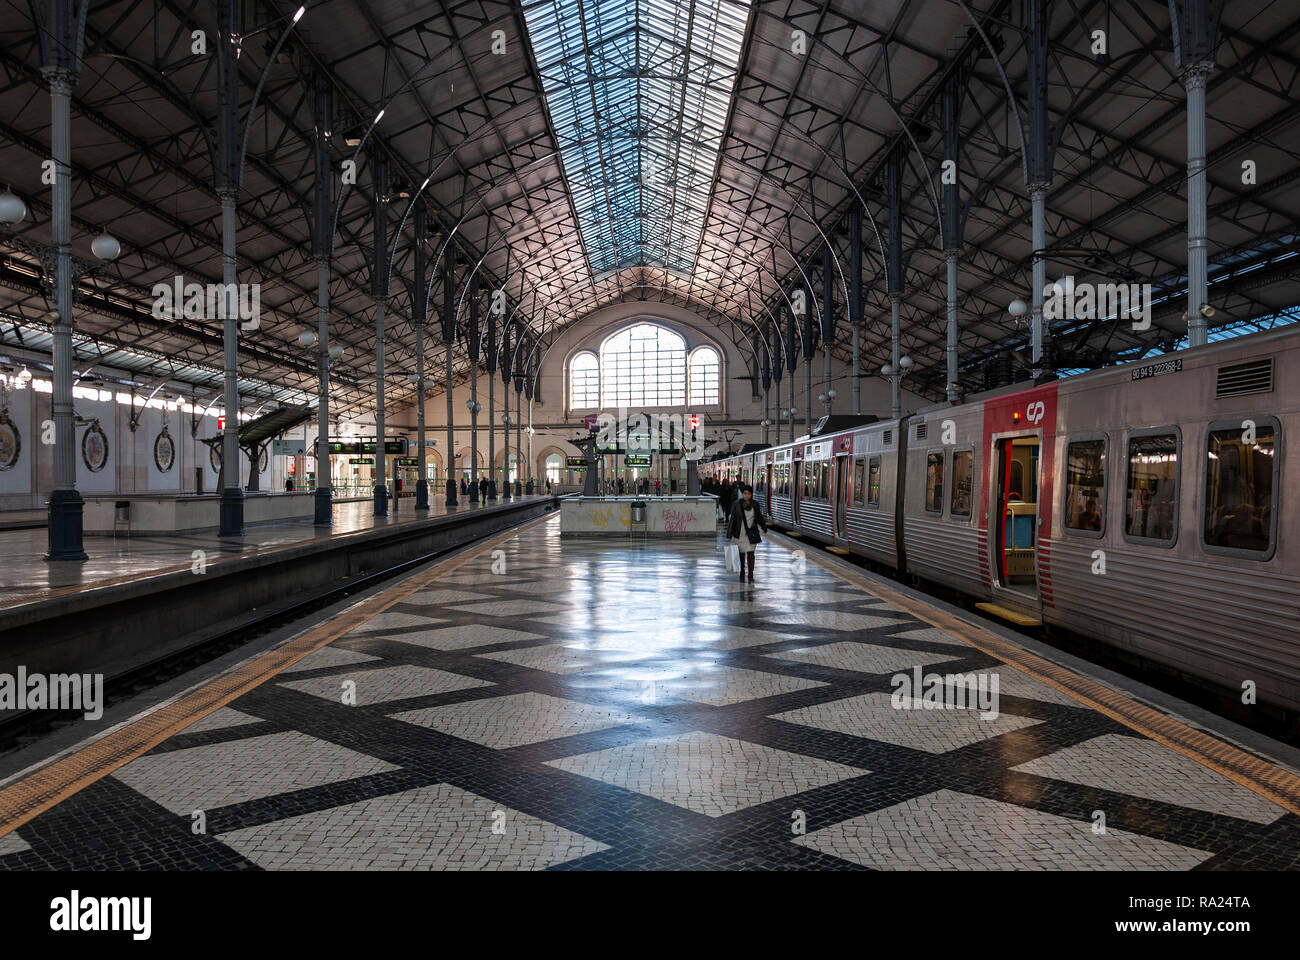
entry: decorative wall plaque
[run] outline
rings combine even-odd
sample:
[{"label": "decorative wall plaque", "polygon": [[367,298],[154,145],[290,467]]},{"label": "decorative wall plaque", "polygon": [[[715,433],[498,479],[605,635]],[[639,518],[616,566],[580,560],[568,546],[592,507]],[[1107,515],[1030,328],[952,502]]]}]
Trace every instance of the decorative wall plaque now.
[{"label": "decorative wall plaque", "polygon": [[153,454],[156,467],[160,473],[168,473],[175,462],[175,443],[169,435],[168,429],[165,424],[155,440],[153,448]]},{"label": "decorative wall plaque", "polygon": [[7,407],[0,409],[0,471],[11,469],[17,464],[21,453],[21,435],[16,425],[10,420]]},{"label": "decorative wall plaque", "polygon": [[81,446],[83,462],[90,472],[99,472],[106,466],[109,455],[109,442],[106,434],[101,427],[98,420],[94,420],[83,434]]}]

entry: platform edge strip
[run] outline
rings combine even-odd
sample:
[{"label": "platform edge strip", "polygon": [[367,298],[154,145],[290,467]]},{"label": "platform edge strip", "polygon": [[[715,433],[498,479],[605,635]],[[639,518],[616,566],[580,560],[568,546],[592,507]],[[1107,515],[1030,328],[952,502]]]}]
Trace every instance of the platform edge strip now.
[{"label": "platform edge strip", "polygon": [[521,528],[549,518],[546,513],[487,539],[456,556],[434,563],[431,568],[353,605],[339,615],[320,624],[170,702],[30,774],[0,790],[0,839],[4,836],[220,708],[421,589],[491,549],[521,534]]}]

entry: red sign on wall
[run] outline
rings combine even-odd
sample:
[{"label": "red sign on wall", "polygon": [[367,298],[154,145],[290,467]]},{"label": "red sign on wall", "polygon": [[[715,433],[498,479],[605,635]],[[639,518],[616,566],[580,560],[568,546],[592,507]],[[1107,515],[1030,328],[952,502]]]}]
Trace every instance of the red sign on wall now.
[{"label": "red sign on wall", "polygon": [[584,419],[585,428],[590,431],[596,431],[598,428],[598,415],[587,415]]},{"label": "red sign on wall", "polygon": [[219,415],[217,419],[217,425],[219,431],[223,431],[225,426],[225,415]]}]

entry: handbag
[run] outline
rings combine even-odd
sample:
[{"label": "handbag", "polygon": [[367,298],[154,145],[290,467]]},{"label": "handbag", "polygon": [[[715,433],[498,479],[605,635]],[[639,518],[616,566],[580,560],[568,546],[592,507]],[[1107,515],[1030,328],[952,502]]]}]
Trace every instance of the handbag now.
[{"label": "handbag", "polygon": [[728,572],[737,574],[740,570],[740,559],[739,548],[737,544],[729,543],[726,547],[725,551],[726,565]]}]

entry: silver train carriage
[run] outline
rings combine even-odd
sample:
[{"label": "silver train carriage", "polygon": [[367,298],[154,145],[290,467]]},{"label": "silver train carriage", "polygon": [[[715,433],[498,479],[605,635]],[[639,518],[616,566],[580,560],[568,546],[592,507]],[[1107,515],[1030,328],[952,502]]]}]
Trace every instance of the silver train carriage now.
[{"label": "silver train carriage", "polygon": [[1287,452],[1287,438],[1300,437],[1300,390],[1286,386],[1300,383],[1300,329],[1292,327],[1248,336],[1035,386],[1015,385],[950,404],[928,406],[911,415],[702,464],[701,475],[749,482],[773,521],[902,573],[956,589],[1011,620],[1060,626],[1239,694],[1251,690],[1260,702],[1300,711],[1300,507],[1287,499],[1300,493],[1300,458]]}]

